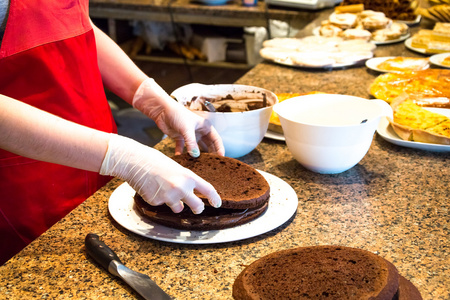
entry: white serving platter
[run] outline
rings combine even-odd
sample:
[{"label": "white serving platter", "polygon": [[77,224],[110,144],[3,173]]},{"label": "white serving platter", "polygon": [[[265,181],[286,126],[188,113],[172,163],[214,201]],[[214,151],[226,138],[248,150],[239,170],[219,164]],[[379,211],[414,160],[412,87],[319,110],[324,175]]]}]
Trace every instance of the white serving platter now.
[{"label": "white serving platter", "polygon": [[266,179],[270,186],[270,197],[268,209],[258,218],[248,223],[236,227],[219,230],[205,231],[193,231],[173,229],[153,222],[140,215],[135,207],[133,198],[136,191],[126,183],[122,184],[111,194],[108,205],[109,212],[115,221],[128,230],[136,234],[152,239],[168,242],[186,244],[208,244],[221,243],[241,240],[257,236],[270,231],[282,225],[292,217],[296,213],[298,204],[298,198],[294,189],[287,183],[281,179],[273,175],[263,171],[258,170]]}]

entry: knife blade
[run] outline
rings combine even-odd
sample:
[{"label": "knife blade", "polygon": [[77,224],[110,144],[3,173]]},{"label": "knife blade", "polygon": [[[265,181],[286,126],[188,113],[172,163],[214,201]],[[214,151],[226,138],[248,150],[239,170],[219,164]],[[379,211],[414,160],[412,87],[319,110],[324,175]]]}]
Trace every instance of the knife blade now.
[{"label": "knife blade", "polygon": [[121,261],[114,251],[110,248],[102,241],[99,238],[97,234],[90,233],[85,236],[85,245],[87,253],[97,262],[112,274],[120,278],[124,281],[143,297],[148,300],[168,300],[172,299],[169,295],[160,288],[149,276],[132,270],[126,267]]}]

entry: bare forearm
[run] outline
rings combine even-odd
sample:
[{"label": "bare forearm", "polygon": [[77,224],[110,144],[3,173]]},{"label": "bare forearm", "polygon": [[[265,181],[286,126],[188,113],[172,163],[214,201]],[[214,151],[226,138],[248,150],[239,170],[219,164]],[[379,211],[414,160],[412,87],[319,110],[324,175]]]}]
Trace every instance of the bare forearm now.
[{"label": "bare forearm", "polygon": [[106,151],[109,138],[108,134],[73,123],[50,114],[26,104],[8,97],[0,95],[0,148],[4,149],[22,156],[91,171],[99,171]]},{"label": "bare forearm", "polygon": [[147,77],[147,75],[143,73],[117,44],[93,24],[96,41],[98,59],[98,63],[104,84],[107,88],[127,102],[131,103],[133,97],[135,92],[139,86]]}]

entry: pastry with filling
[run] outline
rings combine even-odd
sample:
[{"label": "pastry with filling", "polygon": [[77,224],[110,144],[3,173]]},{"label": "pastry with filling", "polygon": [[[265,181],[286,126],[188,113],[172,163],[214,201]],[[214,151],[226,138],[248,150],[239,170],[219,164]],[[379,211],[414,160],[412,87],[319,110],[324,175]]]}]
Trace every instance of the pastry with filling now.
[{"label": "pastry with filling", "polygon": [[441,64],[445,66],[449,66],[450,68],[450,55],[446,57],[441,61]]},{"label": "pastry with filling", "polygon": [[339,300],[343,299],[414,300],[422,299],[419,291],[411,282],[399,274],[395,266],[380,256],[362,249],[339,246],[312,246],[283,250],[269,254],[253,262],[240,273],[234,281],[232,295],[235,300],[272,299],[320,299]]},{"label": "pastry with filling", "polygon": [[351,29],[348,29],[344,31],[341,35],[343,38],[348,39],[361,39],[367,41],[369,41],[372,37],[372,33],[369,31],[364,29],[360,29],[355,28]]},{"label": "pastry with filling", "polygon": [[326,37],[335,37],[341,35],[343,31],[342,28],[341,28],[330,23],[325,23],[324,25],[323,23],[319,29],[319,31],[320,35]]},{"label": "pastry with filling", "polygon": [[403,140],[429,143],[450,145],[450,119],[444,115],[430,111],[415,104],[413,100],[409,99],[407,95],[401,95],[392,102],[391,106],[393,109],[393,120],[389,120],[391,126],[397,135]]},{"label": "pastry with filling", "polygon": [[197,196],[202,199],[205,204],[205,210],[200,214],[194,214],[186,204],[182,213],[173,213],[167,205],[155,206],[149,205],[137,193],[134,198],[137,210],[148,219],[154,222],[168,227],[185,230],[215,230],[233,227],[249,222],[255,219],[265,212],[269,205],[270,187],[265,178],[254,168],[236,159],[203,152],[198,158],[194,158],[187,154],[173,156],[172,159],[195,173],[213,185],[222,199],[222,206],[218,208],[210,207],[206,197],[196,192]]},{"label": "pastry with filling", "polygon": [[357,22],[357,16],[356,14],[348,13],[332,13],[329,18],[330,23],[334,25],[343,29],[346,29],[351,28],[355,26]]},{"label": "pastry with filling", "polygon": [[438,69],[427,69],[420,71],[408,71],[397,73],[386,73],[378,76],[369,87],[369,91],[375,98],[384,100],[390,103],[397,97],[406,92],[414,102],[420,106],[436,107],[445,108],[450,108],[450,70]]},{"label": "pastry with filling", "polygon": [[439,22],[437,23],[436,23],[432,31],[432,38],[437,41],[448,42],[450,42],[450,23],[447,23]]},{"label": "pastry with filling", "polygon": [[364,28],[364,29],[372,31],[388,27],[392,22],[392,20],[384,16],[373,15],[371,16],[366,17],[362,20],[362,24]]},{"label": "pastry with filling", "polygon": [[432,40],[432,30],[428,29],[421,29],[416,33],[414,34],[411,40],[411,46],[415,48],[423,49],[427,49],[427,48],[428,43]]},{"label": "pastry with filling", "polygon": [[427,69],[429,66],[429,58],[402,57],[400,55],[399,57],[395,57],[387,59],[378,65],[377,68],[384,71],[394,72],[413,71],[418,71]]},{"label": "pastry with filling", "polygon": [[372,40],[378,42],[383,42],[390,41],[398,39],[402,36],[402,32],[400,30],[396,29],[391,27],[375,30],[372,34]]},{"label": "pastry with filling", "polygon": [[409,26],[406,24],[405,23],[393,22],[390,27],[391,29],[400,31],[401,35],[407,34],[409,30]]}]

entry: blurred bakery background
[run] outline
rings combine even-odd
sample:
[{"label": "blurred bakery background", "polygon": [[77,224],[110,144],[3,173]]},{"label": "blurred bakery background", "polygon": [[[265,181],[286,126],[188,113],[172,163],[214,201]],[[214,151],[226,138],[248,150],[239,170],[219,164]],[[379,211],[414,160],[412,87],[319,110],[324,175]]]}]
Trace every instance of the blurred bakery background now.
[{"label": "blurred bakery background", "polygon": [[[231,0],[172,0],[159,3],[140,0],[90,0],[90,13],[94,22],[121,46],[124,50],[146,74],[154,78],[169,94],[177,88],[190,83],[217,84],[233,83],[246,73],[254,66],[264,59],[258,54],[265,40],[277,37],[295,37],[308,32],[326,22],[332,13],[341,6],[353,6],[364,5],[364,9],[383,12],[388,18],[415,25],[420,22],[422,28],[432,28],[436,22],[450,22],[450,0],[264,0],[245,1]],[[148,145],[154,145],[162,139],[163,135],[152,121],[107,90],[107,94],[118,126],[119,133],[128,136]]]}]

